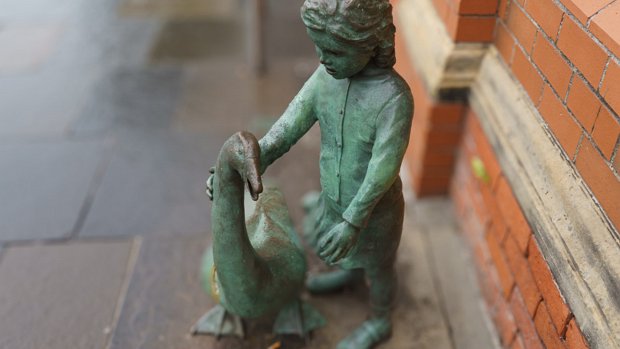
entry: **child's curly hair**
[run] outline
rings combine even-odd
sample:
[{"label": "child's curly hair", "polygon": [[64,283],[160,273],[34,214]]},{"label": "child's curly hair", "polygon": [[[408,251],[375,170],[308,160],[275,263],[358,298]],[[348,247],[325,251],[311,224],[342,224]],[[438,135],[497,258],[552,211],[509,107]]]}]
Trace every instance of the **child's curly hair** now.
[{"label": "child's curly hair", "polygon": [[378,67],[385,68],[391,68],[395,63],[394,37],[395,29],[392,16],[392,7],[388,0],[305,0],[301,10],[301,16],[304,23],[308,28],[329,33],[338,39],[375,52],[373,60]]}]

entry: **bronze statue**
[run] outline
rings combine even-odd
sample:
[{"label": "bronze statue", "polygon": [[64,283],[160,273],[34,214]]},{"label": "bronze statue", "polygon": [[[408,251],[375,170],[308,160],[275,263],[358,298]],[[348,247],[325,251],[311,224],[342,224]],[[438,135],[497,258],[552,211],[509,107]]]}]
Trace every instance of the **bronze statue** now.
[{"label": "bronze statue", "polygon": [[[305,336],[314,329],[325,324],[321,315],[309,305],[299,300],[306,273],[306,263],[301,244],[292,224],[283,195],[274,188],[267,188],[264,192],[261,178],[259,174],[260,162],[258,141],[250,132],[238,132],[223,145],[208,185],[208,194],[213,199],[212,212],[212,226],[213,240],[203,257],[202,268],[203,287],[219,304],[203,316],[193,328],[193,334],[231,335],[244,337],[243,318],[254,318],[277,313],[274,329],[275,333]],[[244,205],[244,191],[247,183],[252,200],[258,201],[246,220]]]},{"label": "bronze statue", "polygon": [[[364,275],[369,282],[371,315],[355,331],[339,343],[338,349],[357,349],[370,348],[391,335],[391,311],[394,306],[397,281],[394,265],[402,230],[404,203],[399,170],[408,144],[413,112],[413,100],[408,84],[392,69],[395,62],[394,45],[394,28],[390,3],[386,0],[305,0],[301,10],[302,19],[315,46],[321,63],[279,119],[259,142],[260,150],[260,173],[285,153],[318,121],[321,132],[320,178],[322,191],[311,204],[305,226],[305,236],[321,258],[329,264],[340,266],[338,271],[310,276],[306,283],[310,291],[316,293],[333,291]],[[218,269],[218,275],[224,272]]]},{"label": "bronze statue", "polygon": [[343,269],[327,274],[311,276],[307,282],[309,290],[316,293],[332,291],[352,281],[363,271],[370,284],[371,317],[339,344],[338,348],[369,348],[388,337],[391,332],[390,312],[394,304],[397,283],[394,265],[401,234],[404,211],[404,202],[399,171],[408,143],[413,113],[413,100],[408,84],[392,69],[395,62],[394,45],[394,28],[392,20],[391,6],[387,0],[306,0],[301,11],[309,35],[315,44],[321,64],[291,103],[285,112],[260,142],[262,172],[302,137],[315,122],[319,122],[321,134],[320,177],[322,190],[309,213],[306,236],[321,258],[329,264],[336,264]]}]

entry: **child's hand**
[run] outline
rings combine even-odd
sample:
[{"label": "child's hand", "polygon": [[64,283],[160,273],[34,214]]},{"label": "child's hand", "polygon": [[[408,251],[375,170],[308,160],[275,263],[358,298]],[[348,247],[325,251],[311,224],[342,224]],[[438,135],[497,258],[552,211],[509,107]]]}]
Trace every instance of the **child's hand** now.
[{"label": "child's hand", "polygon": [[337,225],[328,232],[320,239],[318,245],[320,258],[329,264],[334,264],[346,256],[357,241],[359,229],[352,225],[345,220]]}]

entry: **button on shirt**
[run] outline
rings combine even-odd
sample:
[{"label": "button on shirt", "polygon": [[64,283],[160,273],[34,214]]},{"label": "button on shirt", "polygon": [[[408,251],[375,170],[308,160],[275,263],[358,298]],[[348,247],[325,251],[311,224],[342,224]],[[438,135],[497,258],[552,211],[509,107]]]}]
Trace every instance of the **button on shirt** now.
[{"label": "button on shirt", "polygon": [[318,121],[320,125],[321,134],[320,179],[323,192],[342,209],[342,218],[357,227],[365,227],[375,206],[396,180],[408,142],[413,112],[413,101],[410,90],[402,78],[392,69],[373,68],[348,79],[337,80],[326,73],[323,67],[319,67],[291,103],[283,115],[260,142],[263,169],[285,153]]}]

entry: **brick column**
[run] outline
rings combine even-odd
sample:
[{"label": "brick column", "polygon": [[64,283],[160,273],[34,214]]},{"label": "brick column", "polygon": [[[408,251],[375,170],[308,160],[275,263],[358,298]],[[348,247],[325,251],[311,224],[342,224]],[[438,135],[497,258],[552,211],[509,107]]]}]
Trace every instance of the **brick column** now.
[{"label": "brick column", "polygon": [[[467,97],[467,91],[484,52],[485,43],[492,41],[497,3],[495,0],[434,0],[425,0],[417,2],[407,2],[397,18],[397,69],[411,85],[416,103],[411,145],[407,157],[412,176],[412,184],[417,196],[439,195],[446,194],[453,171],[456,147],[459,143]],[[437,45],[435,52],[425,52],[412,48],[422,41],[426,41],[431,45]],[[419,22],[415,28],[408,27],[410,21]],[[433,34],[428,37],[423,37],[428,33]]]}]

